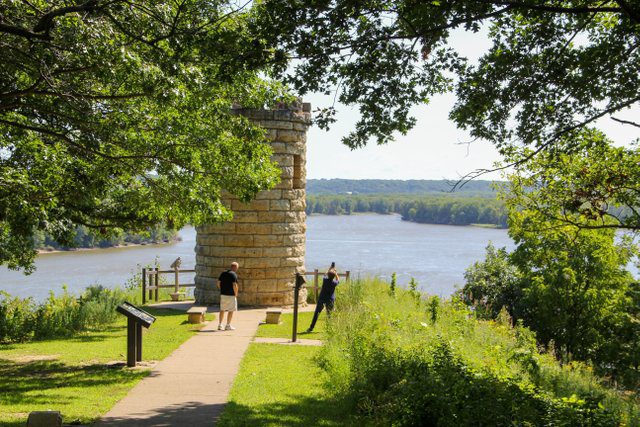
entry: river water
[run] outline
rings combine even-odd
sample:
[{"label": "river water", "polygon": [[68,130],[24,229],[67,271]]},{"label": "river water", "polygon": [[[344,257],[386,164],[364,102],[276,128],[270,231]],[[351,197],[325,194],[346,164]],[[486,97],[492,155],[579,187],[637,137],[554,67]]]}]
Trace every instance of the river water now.
[{"label": "river water", "polygon": [[[399,284],[404,285],[413,277],[418,281],[420,288],[430,293],[445,296],[452,293],[456,285],[462,285],[464,271],[468,266],[484,258],[484,250],[489,241],[498,246],[514,247],[505,230],[467,227],[420,224],[402,221],[398,215],[370,215],[345,216],[311,216],[307,218],[306,270],[325,269],[334,260],[339,270],[350,270],[353,275],[390,277],[396,271]],[[40,301],[47,297],[50,290],[60,292],[64,283],[73,292],[81,292],[87,285],[98,284],[111,287],[124,284],[145,265],[153,264],[156,258],[162,268],[166,268],[179,255],[182,259],[182,268],[189,269],[194,267],[195,230],[190,226],[180,231],[182,240],[172,244],[103,249],[42,254],[36,260],[36,272],[28,276],[0,267],[0,289],[21,297],[31,296]],[[184,281],[193,281],[185,276]]]}]

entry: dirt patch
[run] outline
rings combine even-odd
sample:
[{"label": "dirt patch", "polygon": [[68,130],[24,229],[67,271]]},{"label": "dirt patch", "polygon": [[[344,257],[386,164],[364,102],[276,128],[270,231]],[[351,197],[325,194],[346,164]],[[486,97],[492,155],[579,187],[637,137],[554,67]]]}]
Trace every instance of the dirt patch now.
[{"label": "dirt patch", "polygon": [[[153,369],[157,365],[158,361],[140,361],[142,362],[137,362],[136,366],[130,369],[142,370],[146,370]],[[127,367],[126,362],[120,360],[116,361],[110,361],[105,364],[107,368],[112,369],[122,369]]]}]

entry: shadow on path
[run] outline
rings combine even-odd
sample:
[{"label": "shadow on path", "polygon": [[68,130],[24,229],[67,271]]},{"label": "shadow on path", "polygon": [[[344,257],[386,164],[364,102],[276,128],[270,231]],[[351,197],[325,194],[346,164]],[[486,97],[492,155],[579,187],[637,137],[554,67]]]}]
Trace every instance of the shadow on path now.
[{"label": "shadow on path", "polygon": [[132,414],[125,417],[105,417],[99,422],[93,425],[94,427],[129,426],[143,427],[148,426],[214,426],[225,405],[223,404],[203,404],[199,402],[185,402],[178,404],[155,409],[153,414],[146,413]]}]

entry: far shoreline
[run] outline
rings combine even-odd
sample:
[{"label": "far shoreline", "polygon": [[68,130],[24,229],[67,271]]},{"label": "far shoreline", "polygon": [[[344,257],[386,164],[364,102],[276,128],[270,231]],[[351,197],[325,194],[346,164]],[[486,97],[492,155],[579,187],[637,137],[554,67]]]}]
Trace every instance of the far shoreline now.
[{"label": "far shoreline", "polygon": [[503,227],[497,224],[483,223],[457,224],[444,224],[424,222],[417,221],[404,218],[401,213],[395,212],[384,213],[374,212],[353,212],[348,214],[346,213],[337,214],[315,213],[307,214],[307,218],[312,217],[321,217],[360,216],[376,215],[381,216],[399,216],[403,222],[425,225],[441,226],[462,227],[471,227],[487,229],[503,230],[507,230],[509,227]]},{"label": "far shoreline", "polygon": [[83,247],[79,248],[57,249],[38,249],[37,252],[38,255],[54,254],[76,252],[94,251],[98,250],[113,249],[121,249],[138,247],[145,246],[162,246],[176,243],[181,241],[182,239],[179,235],[176,238],[169,240],[157,242],[139,243],[128,243],[120,245],[111,246],[103,247],[91,247],[87,248]]}]

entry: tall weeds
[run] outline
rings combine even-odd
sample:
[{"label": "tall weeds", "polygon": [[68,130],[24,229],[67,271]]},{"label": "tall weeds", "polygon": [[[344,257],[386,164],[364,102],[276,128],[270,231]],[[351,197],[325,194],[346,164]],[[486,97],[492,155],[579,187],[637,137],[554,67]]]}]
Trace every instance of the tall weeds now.
[{"label": "tall weeds", "polygon": [[70,336],[89,329],[95,329],[103,327],[115,321],[117,317],[116,307],[126,299],[128,294],[118,289],[108,289],[101,286],[89,286],[79,298],[68,292],[65,286],[62,294],[57,296],[52,291],[46,300],[40,304],[35,304],[32,298],[23,299],[12,296],[5,292],[0,292],[0,343],[21,342],[33,339],[40,339]]},{"label": "tall weeds", "polygon": [[388,284],[375,280],[359,280],[342,286],[338,293],[337,308],[328,325],[328,340],[321,353],[320,362],[331,376],[331,388],[351,400],[365,423],[384,425],[481,426],[607,426],[640,425],[640,405],[636,397],[622,396],[591,374],[587,365],[560,366],[551,355],[538,353],[533,332],[519,325],[512,327],[510,319],[506,318],[496,321],[479,321],[458,301],[424,296],[416,302],[415,292],[399,289],[390,294]]}]

